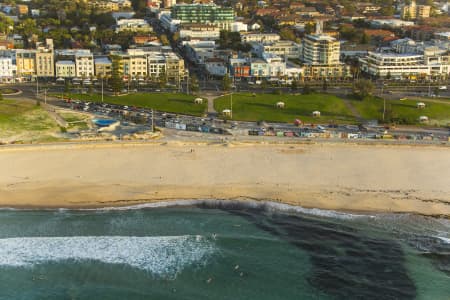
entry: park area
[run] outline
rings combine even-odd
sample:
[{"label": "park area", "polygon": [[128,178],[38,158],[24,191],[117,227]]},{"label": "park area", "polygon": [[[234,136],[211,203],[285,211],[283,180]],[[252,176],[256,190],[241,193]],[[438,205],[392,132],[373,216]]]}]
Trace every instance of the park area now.
[{"label": "park area", "polygon": [[[193,103],[196,96],[178,93],[133,93],[135,94],[130,94],[118,96],[114,96],[104,95],[104,102],[112,104],[122,105],[154,109],[160,111],[182,114],[201,116],[205,113],[206,107],[206,101],[200,104]],[[97,94],[69,94],[64,97],[90,102],[101,102],[102,100],[101,95]]]},{"label": "park area", "polygon": [[33,102],[26,101],[6,100],[0,100],[0,141],[5,142],[25,142],[34,141],[38,142],[53,141],[57,140],[54,135],[60,132],[60,129],[56,123],[48,114],[45,110],[38,106]]},{"label": "park area", "polygon": [[[388,123],[390,121],[397,124],[420,125],[447,126],[450,122],[450,99],[441,98],[437,99],[419,98],[418,99],[386,100],[386,108],[385,119]],[[382,120],[383,110],[383,99],[377,98],[367,98],[362,101],[356,100],[351,101],[352,106],[354,107],[362,118],[367,120],[374,119]],[[422,123],[418,120],[422,116],[426,116],[430,121]],[[418,108],[418,103],[424,103],[424,108]]]},{"label": "park area", "polygon": [[[297,119],[301,119],[304,123],[319,123],[330,122],[346,124],[352,124],[357,122],[355,117],[342,99],[333,95],[325,94],[289,95],[261,94],[246,94],[241,93],[237,94],[233,94],[233,119],[237,120],[252,121],[285,122],[291,123]],[[231,95],[226,95],[215,100],[215,110],[220,113],[231,107]],[[277,102],[284,102],[284,108],[277,108]],[[312,117],[314,111],[320,111],[320,117]]]},{"label": "park area", "polygon": [[[366,120],[374,120],[383,121],[383,99],[375,97],[368,97],[363,100],[353,99],[354,98],[343,99],[333,95],[327,94],[289,95],[260,94],[233,94],[233,120],[280,122],[292,122],[297,119],[307,123],[325,123],[348,124],[362,123]],[[420,125],[418,124],[428,125],[447,126],[450,122],[450,99],[439,98],[441,99],[420,99],[386,100],[385,122],[393,122],[401,124]],[[223,111],[231,108],[231,95],[225,95],[215,100],[215,109],[222,115]],[[421,116],[427,116],[429,121],[425,123],[418,121]],[[418,109],[417,102],[423,102],[426,107]],[[312,117],[314,111],[320,111],[320,117]],[[278,102],[283,102],[284,108],[277,107]]]}]

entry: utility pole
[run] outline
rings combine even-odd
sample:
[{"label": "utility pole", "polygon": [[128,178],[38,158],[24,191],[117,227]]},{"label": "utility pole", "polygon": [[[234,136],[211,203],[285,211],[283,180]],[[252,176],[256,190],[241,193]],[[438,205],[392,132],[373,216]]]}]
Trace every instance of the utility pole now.
[{"label": "utility pole", "polygon": [[189,96],[189,74],[187,77],[187,93]]},{"label": "utility pole", "polygon": [[152,132],[154,132],[154,111],[155,110],[151,109],[151,116],[152,128]]},{"label": "utility pole", "polygon": [[102,78],[101,85],[101,93],[102,91],[101,96],[101,101],[103,104],[104,100],[104,89],[103,80],[103,76],[102,76],[101,80]]},{"label": "utility pole", "polygon": [[44,89],[44,103],[47,104],[47,89]]},{"label": "utility pole", "polygon": [[230,106],[230,119],[234,118],[233,117],[233,102],[232,98],[233,92],[231,92],[230,97],[230,103],[231,101]]},{"label": "utility pole", "polygon": [[38,97],[39,89],[38,81],[38,77],[36,74],[36,97]]}]

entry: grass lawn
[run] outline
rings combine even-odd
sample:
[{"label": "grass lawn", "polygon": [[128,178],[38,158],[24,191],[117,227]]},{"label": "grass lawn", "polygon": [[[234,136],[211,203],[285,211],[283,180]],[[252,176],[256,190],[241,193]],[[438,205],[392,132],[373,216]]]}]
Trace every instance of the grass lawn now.
[{"label": "grass lawn", "polygon": [[44,135],[49,135],[60,131],[59,127],[53,119],[49,116],[45,110],[31,102],[18,101],[12,100],[2,100],[0,103],[0,138],[7,138],[13,136],[28,136],[23,139],[28,139],[39,140]]},{"label": "grass lawn", "polygon": [[[207,100],[202,104],[195,104],[194,102],[195,96],[178,93],[138,93],[121,96],[104,96],[104,102],[114,104],[124,105],[147,108],[152,108],[156,110],[175,113],[200,116],[204,114],[207,106]],[[73,99],[94,102],[101,102],[101,95],[97,94],[69,94],[68,96]]]},{"label": "grass lawn", "polygon": [[87,130],[89,127],[87,123],[89,121],[90,117],[77,113],[69,113],[65,112],[63,113],[59,113],[60,116],[67,122],[68,122],[68,127],[67,129],[83,130]]},{"label": "grass lawn", "polygon": [[[356,119],[351,112],[346,106],[343,100],[333,95],[325,94],[291,95],[257,94],[254,96],[248,93],[246,94],[233,94],[233,119],[249,121],[258,121],[263,120],[271,122],[286,122],[291,123],[300,118],[303,122],[310,123],[324,123],[333,121],[336,123],[356,123]],[[215,100],[215,110],[220,113],[225,109],[230,109],[230,94],[219,98]],[[276,103],[280,101],[285,102],[285,109],[280,109],[276,108]],[[312,118],[312,112],[317,110],[321,112],[321,118]]]},{"label": "grass lawn", "polygon": [[[407,99],[402,101],[398,100],[386,100],[386,109],[387,111],[391,110],[392,117],[400,123],[405,124],[419,124],[419,116],[427,116],[429,119],[429,125],[438,125],[442,126],[450,123],[450,101],[438,99],[436,100],[432,99],[412,100]],[[363,118],[368,119],[375,119],[382,120],[383,104],[383,99],[366,99],[362,101],[352,100],[352,105],[356,108]],[[424,102],[427,106],[423,109],[417,109],[416,104],[418,102]]]}]

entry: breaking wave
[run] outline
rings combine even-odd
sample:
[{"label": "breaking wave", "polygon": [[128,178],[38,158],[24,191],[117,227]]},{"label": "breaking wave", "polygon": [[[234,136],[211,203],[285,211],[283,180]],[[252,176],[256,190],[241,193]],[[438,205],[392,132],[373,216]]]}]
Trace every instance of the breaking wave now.
[{"label": "breaking wave", "polygon": [[76,236],[72,237],[25,237],[0,239],[0,266],[17,267],[31,267],[38,264],[65,261],[87,261],[92,260],[110,264],[121,264],[147,271],[155,275],[165,277],[174,277],[187,266],[197,264],[202,265],[213,252],[214,248],[210,240],[201,236],[175,236],[151,237],[104,236]]}]

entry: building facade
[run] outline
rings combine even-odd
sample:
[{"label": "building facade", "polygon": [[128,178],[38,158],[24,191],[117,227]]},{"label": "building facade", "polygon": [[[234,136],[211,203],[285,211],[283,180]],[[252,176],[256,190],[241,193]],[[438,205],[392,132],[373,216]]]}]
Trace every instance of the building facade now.
[{"label": "building facade", "polygon": [[171,18],[174,19],[180,20],[181,24],[187,23],[192,24],[210,24],[226,30],[232,30],[231,25],[234,21],[235,16],[233,8],[227,7],[221,7],[211,3],[209,4],[178,4],[172,7],[171,12]]},{"label": "building facade", "polygon": [[339,59],[340,57],[340,43],[334,38],[330,36],[321,34],[315,34],[313,35],[307,35],[303,40],[303,61],[308,64],[335,65],[340,63]]},{"label": "building facade", "polygon": [[36,52],[36,73],[38,77],[54,77],[55,75],[54,54],[54,53],[53,49],[51,49],[43,47],[39,47]]},{"label": "building facade", "polygon": [[76,76],[82,78],[88,78],[93,77],[95,73],[94,70],[94,63],[93,56],[90,52],[88,53],[76,53],[75,56],[76,72]]},{"label": "building facade", "polygon": [[74,61],[66,60],[60,60],[55,63],[55,68],[56,76],[59,78],[75,78],[76,76],[76,68],[75,63]]},{"label": "building facade", "polygon": [[35,76],[36,74],[36,50],[17,49],[16,51],[15,49],[16,59],[16,66],[17,70],[16,72],[17,76]]},{"label": "building facade", "polygon": [[16,67],[13,64],[12,58],[8,57],[0,57],[0,82],[10,82],[14,80],[15,75],[16,71]]}]

